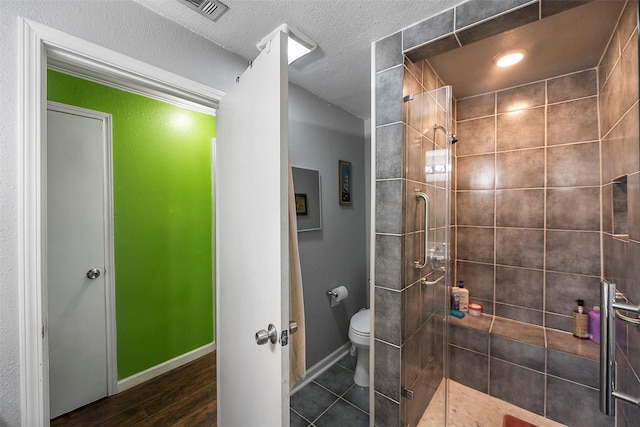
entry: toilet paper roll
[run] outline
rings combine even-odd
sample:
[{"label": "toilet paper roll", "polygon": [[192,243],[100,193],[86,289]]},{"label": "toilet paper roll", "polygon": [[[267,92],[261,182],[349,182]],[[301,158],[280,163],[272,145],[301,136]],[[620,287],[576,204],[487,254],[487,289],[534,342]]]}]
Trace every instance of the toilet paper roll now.
[{"label": "toilet paper roll", "polygon": [[344,286],[338,286],[332,290],[331,303],[332,307],[338,304],[342,301],[348,297],[348,291],[346,287]]}]

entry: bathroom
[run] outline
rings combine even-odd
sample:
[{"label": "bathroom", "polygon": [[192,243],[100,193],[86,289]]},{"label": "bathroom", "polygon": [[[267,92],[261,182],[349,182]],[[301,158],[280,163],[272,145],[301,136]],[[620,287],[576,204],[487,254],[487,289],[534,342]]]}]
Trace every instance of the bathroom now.
[{"label": "bathroom", "polygon": [[[449,425],[463,425],[452,408],[466,404],[436,391],[441,377],[566,425],[614,425],[614,419],[598,412],[598,345],[571,336],[571,316],[577,298],[585,300],[588,310],[599,304],[600,277],[616,283],[631,301],[639,301],[638,204],[639,200],[637,2],[485,2],[477,0],[466,3],[378,41],[375,47],[375,145],[376,163],[375,221],[374,354],[375,425],[418,425],[426,407],[438,400]],[[524,48],[531,57],[542,53],[532,36],[543,35],[562,48],[573,41],[562,29],[575,33],[591,16],[611,24],[599,36],[593,27],[580,59],[572,69],[562,69],[571,60],[555,59],[540,75],[523,80],[504,74],[483,75],[474,52]],[[631,394],[638,394],[638,331],[619,324],[624,337],[618,339],[618,387]],[[443,283],[451,284],[463,279],[472,303],[482,305],[483,317],[441,321],[449,303]],[[634,425],[638,409],[618,402],[616,425]],[[418,189],[429,194],[430,203],[426,226],[424,208],[414,193]],[[450,164],[450,181],[433,171]],[[417,272],[412,263],[428,259],[434,260]],[[514,73],[527,71],[527,62],[537,59],[526,57]],[[452,146],[437,127],[447,127],[449,140],[458,139]],[[443,424],[442,415],[425,425]],[[481,422],[482,414],[466,414]],[[443,266],[443,253],[452,262]]]}]

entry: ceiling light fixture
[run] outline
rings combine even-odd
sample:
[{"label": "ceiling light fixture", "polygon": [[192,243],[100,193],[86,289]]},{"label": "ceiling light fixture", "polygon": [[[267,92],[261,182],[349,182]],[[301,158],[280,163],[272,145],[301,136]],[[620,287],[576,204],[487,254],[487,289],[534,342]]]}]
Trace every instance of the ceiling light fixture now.
[{"label": "ceiling light fixture", "polygon": [[265,37],[256,45],[261,52],[273,38],[277,32],[283,32],[288,34],[288,64],[290,64],[301,57],[311,52],[317,48],[317,44],[305,35],[302,33],[286,24],[282,24]]},{"label": "ceiling light fixture", "polygon": [[498,67],[508,67],[516,64],[520,62],[525,56],[526,50],[522,49],[515,50],[511,50],[500,54],[494,57],[494,61]]}]

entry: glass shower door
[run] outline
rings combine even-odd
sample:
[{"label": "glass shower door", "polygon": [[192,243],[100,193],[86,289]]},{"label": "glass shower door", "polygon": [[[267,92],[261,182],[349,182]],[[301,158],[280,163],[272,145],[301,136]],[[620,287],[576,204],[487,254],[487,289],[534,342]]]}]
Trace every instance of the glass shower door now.
[{"label": "glass shower door", "polygon": [[404,219],[405,226],[404,269],[405,287],[403,306],[403,324],[401,372],[403,398],[401,402],[402,425],[418,426],[421,419],[424,426],[445,425],[446,399],[445,363],[446,359],[446,314],[448,307],[448,295],[447,286],[450,280],[451,258],[449,241],[451,161],[450,137],[451,119],[451,88],[447,86],[416,95],[404,102],[404,119],[405,167],[406,179]]}]

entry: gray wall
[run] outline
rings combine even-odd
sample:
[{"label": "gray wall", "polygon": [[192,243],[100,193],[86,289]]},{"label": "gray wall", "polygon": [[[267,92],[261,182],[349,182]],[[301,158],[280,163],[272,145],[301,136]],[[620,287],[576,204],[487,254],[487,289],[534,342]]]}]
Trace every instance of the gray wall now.
[{"label": "gray wall", "polygon": [[[290,84],[289,132],[290,160],[292,166],[320,171],[322,208],[322,230],[298,233],[304,291],[307,345],[307,368],[311,367],[339,347],[349,341],[348,332],[350,317],[360,309],[366,306],[366,283],[368,275],[366,269],[365,209],[364,121],[319,98],[310,95],[298,86]],[[353,185],[352,206],[340,206],[338,202],[338,160],[345,160],[352,163]],[[334,308],[330,307],[327,291],[339,285],[345,285],[349,291],[349,298]]]},{"label": "gray wall", "polygon": [[[0,113],[3,118],[0,128],[0,210],[0,426],[21,426],[20,397],[19,303],[18,296],[18,194],[19,156],[17,121],[18,16],[30,19],[222,91],[227,91],[246,66],[246,60],[129,0],[111,1],[0,1],[0,53],[4,59],[0,77]],[[292,118],[299,122],[292,126],[293,140],[299,139],[303,130],[316,131],[308,140],[323,140],[333,149],[336,141],[346,141],[353,128],[358,128],[356,134],[362,134],[362,122],[352,117],[339,119],[347,114],[340,111],[337,115],[319,113],[322,101],[300,88],[295,87],[291,89],[292,105]],[[323,232],[332,245],[319,250],[309,258],[308,263],[314,265],[314,258],[323,259],[323,252],[356,253],[356,248],[364,254],[364,235],[359,239],[338,239],[340,233],[349,234],[341,227],[336,226]],[[327,202],[326,218],[330,220],[339,210],[346,218],[364,217],[363,196],[357,191],[364,186],[360,177],[355,183],[354,207],[338,209]],[[336,266],[325,282],[364,283],[363,274],[348,274]],[[360,143],[358,155],[336,149],[336,155],[353,160],[355,172],[361,173],[362,148]],[[343,330],[346,338],[347,326],[342,324],[326,328],[337,335],[336,330]],[[336,178],[336,166],[326,178],[328,187]],[[349,308],[350,313],[355,310],[358,292],[354,292]],[[303,114],[304,108],[314,108],[313,114]],[[351,220],[348,227],[357,228]],[[315,266],[308,275],[314,275]],[[328,269],[326,262],[322,268]]]}]

